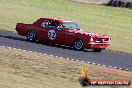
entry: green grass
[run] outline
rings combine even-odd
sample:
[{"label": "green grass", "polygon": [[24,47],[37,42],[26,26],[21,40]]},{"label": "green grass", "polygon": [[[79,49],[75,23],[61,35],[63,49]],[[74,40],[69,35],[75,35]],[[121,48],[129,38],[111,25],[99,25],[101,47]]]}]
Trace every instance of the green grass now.
[{"label": "green grass", "polygon": [[[117,74],[111,73],[107,73],[110,69],[106,68],[98,67],[93,65],[89,65],[84,63],[72,61],[60,58],[56,58],[51,56],[42,55],[21,51],[5,48],[0,48],[0,88],[83,88],[79,83],[79,81],[78,80],[81,75],[81,68],[84,67],[88,70],[89,74],[91,79],[127,79],[132,80],[132,75],[128,76],[130,77],[124,76],[122,76],[119,74],[120,70]],[[97,86],[97,88],[127,88],[127,86],[103,86]],[[96,88],[93,86],[89,87],[87,88]],[[105,69],[107,72],[104,72]],[[124,74],[127,75],[128,75],[128,73]]]},{"label": "green grass", "polygon": [[88,4],[82,3],[72,2],[68,0],[1,0],[0,3],[0,29],[4,29],[9,31],[13,31],[14,33],[15,26],[17,22],[30,23],[31,23],[38,19],[38,18],[45,17],[52,17],[63,18],[73,20],[79,22],[82,27],[86,31],[90,32],[94,32],[108,35],[112,37],[112,41],[110,46],[109,48],[110,50],[126,52],[127,53],[131,53],[132,55],[132,47],[131,49],[132,41],[132,11],[131,9],[121,8],[105,7],[107,6]]}]

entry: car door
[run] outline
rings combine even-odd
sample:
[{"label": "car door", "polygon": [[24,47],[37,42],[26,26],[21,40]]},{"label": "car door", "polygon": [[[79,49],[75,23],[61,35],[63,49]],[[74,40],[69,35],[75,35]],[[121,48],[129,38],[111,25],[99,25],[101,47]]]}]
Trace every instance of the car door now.
[{"label": "car door", "polygon": [[65,44],[65,30],[57,30],[59,29],[55,30],[56,32],[56,40],[55,40],[57,44],[63,44],[61,45]]},{"label": "car door", "polygon": [[39,31],[38,36],[40,41],[49,42],[49,37],[48,33],[50,29],[48,26],[50,21],[51,20],[44,20],[44,21],[40,23],[38,30]]},{"label": "car door", "polygon": [[41,40],[42,41],[56,43],[60,44],[58,43],[60,43],[60,38],[63,36],[59,37],[61,36],[57,33],[61,33],[60,32],[57,27],[58,27],[58,22],[54,20],[45,20],[45,21],[41,23],[39,32],[39,36]]},{"label": "car door", "polygon": [[72,43],[74,39],[75,35],[74,33],[69,31],[70,30],[64,30],[63,32],[64,40],[64,44],[70,46]]},{"label": "car door", "polygon": [[56,33],[56,41],[58,44],[67,45],[71,45],[71,43],[73,39],[73,33],[70,33],[69,30],[65,30],[62,26],[61,28],[61,22],[57,28]]}]

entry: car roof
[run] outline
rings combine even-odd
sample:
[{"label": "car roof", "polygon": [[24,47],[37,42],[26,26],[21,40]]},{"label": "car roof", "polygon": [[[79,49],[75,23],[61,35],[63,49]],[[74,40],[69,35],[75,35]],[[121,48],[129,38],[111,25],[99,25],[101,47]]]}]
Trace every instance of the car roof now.
[{"label": "car roof", "polygon": [[51,20],[55,20],[59,22],[72,22],[74,21],[66,20],[68,19],[56,18],[41,18],[44,19]]}]

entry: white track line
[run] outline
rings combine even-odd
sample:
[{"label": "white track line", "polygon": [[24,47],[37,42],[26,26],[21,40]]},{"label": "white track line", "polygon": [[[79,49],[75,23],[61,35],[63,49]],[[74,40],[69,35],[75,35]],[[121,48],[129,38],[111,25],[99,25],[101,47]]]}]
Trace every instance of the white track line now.
[{"label": "white track line", "polygon": [[38,52],[32,52],[36,54]]},{"label": "white track line", "polygon": [[70,58],[65,58],[68,60],[70,60]]},{"label": "white track line", "polygon": [[22,50],[25,52],[26,52],[26,50]]},{"label": "white track line", "polygon": [[74,61],[74,59],[70,59],[73,61]]},{"label": "white track line", "polygon": [[101,65],[104,67],[106,67],[106,65]]},{"label": "white track line", "polygon": [[95,63],[91,63],[94,65],[95,65]]},{"label": "white track line", "polygon": [[129,69],[125,69],[127,71],[131,71]]},{"label": "white track line", "polygon": [[7,47],[10,49],[12,49],[12,47]]},{"label": "white track line", "polygon": [[58,58],[62,58],[64,57],[60,57]]},{"label": "white track line", "polygon": [[[131,71],[132,73],[132,70],[126,69],[115,67],[103,65],[89,62],[86,63],[90,64],[97,65],[99,66],[113,68],[127,71]],[[34,53],[42,55],[47,55],[48,56],[48,54],[41,53],[30,51],[20,49],[9,47],[6,48],[17,50],[22,51],[23,51],[31,53]],[[75,61],[83,63],[84,61],[75,60],[73,59],[67,58],[65,59]],[[53,55],[49,55],[50,56],[58,58],[65,58],[63,57],[55,56]],[[0,47],[5,48],[7,46],[0,46]]]},{"label": "white track line", "polygon": [[18,49],[20,51],[23,49]]},{"label": "white track line", "polygon": [[85,61],[80,61],[83,63]]},{"label": "white track line", "polygon": [[27,51],[31,53],[33,52],[31,51]]},{"label": "white track line", "polygon": [[54,56],[57,58],[58,58],[58,56]]},{"label": "white track line", "polygon": [[48,55],[52,57],[54,56],[52,55]]},{"label": "white track line", "polygon": [[48,54],[44,54],[42,55],[46,55]]},{"label": "white track line", "polygon": [[6,46],[0,46],[4,48]]},{"label": "white track line", "polygon": [[113,68],[118,69],[117,67],[113,67]]},{"label": "white track line", "polygon": [[90,64],[90,62],[86,62],[89,64]]},{"label": "white track line", "polygon": [[78,62],[79,62],[79,60],[75,60]]},{"label": "white track line", "polygon": [[112,68],[112,66],[107,66],[110,68]]},{"label": "white track line", "polygon": [[99,66],[101,66],[101,64],[96,64]]},{"label": "white track line", "polygon": [[43,54],[41,53],[37,53],[41,55]]},{"label": "white track line", "polygon": [[16,50],[18,49],[14,48],[12,49]]},{"label": "white track line", "polygon": [[121,70],[122,70],[122,68],[118,68]]}]

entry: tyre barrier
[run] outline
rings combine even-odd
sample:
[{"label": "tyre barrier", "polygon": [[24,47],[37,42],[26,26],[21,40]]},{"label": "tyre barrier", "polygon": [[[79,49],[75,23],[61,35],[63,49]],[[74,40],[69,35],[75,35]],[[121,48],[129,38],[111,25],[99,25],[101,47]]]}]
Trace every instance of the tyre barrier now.
[{"label": "tyre barrier", "polygon": [[105,4],[106,6],[119,7],[123,7],[132,9],[132,1],[128,2],[125,0],[110,0],[109,3]]}]

